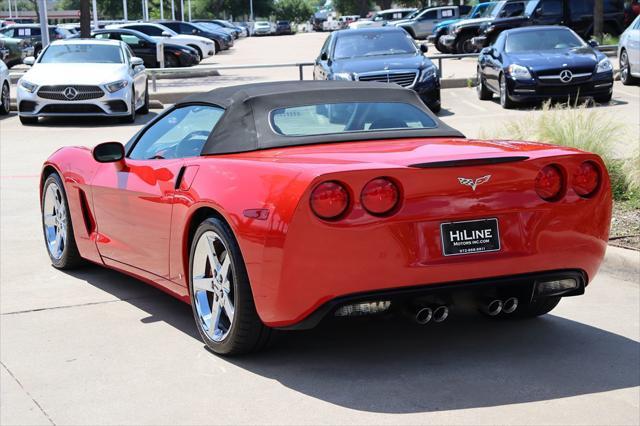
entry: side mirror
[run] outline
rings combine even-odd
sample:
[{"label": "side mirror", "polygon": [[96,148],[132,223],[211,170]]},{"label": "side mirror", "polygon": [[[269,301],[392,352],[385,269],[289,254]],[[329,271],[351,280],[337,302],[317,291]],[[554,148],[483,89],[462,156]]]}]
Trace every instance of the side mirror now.
[{"label": "side mirror", "polygon": [[31,56],[27,56],[29,57],[25,57],[23,61],[24,64],[30,66],[34,65],[35,61],[35,57]]},{"label": "side mirror", "polygon": [[192,34],[196,35],[198,34],[198,30],[197,29],[193,29],[192,32]]},{"label": "side mirror", "polygon": [[171,33],[167,31],[163,31],[161,34],[162,37],[172,37],[172,34]]},{"label": "side mirror", "polygon": [[326,52],[322,52],[324,53],[321,53],[320,58],[321,61],[326,61],[328,60],[328,56]]},{"label": "side mirror", "polygon": [[133,68],[144,65],[144,60],[138,57],[132,57],[131,60],[131,64],[132,68]]},{"label": "side mirror", "polygon": [[124,160],[125,153],[123,145],[119,142],[107,142],[96,145],[92,152],[94,158],[97,162],[104,163],[119,162]]},{"label": "side mirror", "polygon": [[423,53],[427,53],[428,51],[428,45],[426,44],[420,44],[420,51]]},{"label": "side mirror", "polygon": [[593,48],[597,48],[599,45],[598,41],[594,39],[592,39],[588,41],[588,45]]}]

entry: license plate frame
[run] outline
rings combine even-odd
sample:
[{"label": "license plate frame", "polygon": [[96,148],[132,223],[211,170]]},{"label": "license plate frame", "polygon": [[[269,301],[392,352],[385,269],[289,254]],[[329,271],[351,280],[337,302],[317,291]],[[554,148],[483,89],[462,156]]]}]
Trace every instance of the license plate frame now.
[{"label": "license plate frame", "polygon": [[[456,256],[496,252],[501,250],[499,226],[498,218],[486,218],[463,221],[444,222],[440,224],[440,228],[442,249],[443,257]],[[456,245],[453,240],[453,236],[449,231],[455,231],[458,238],[462,237],[462,241],[458,241]],[[474,238],[478,235],[482,235],[482,237]],[[487,231],[492,231],[488,235]]]}]

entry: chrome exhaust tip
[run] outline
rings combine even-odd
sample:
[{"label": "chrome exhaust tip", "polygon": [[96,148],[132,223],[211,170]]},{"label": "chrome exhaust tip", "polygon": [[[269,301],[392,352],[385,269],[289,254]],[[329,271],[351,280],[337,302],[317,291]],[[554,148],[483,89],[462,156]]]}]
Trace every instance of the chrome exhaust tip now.
[{"label": "chrome exhaust tip", "polygon": [[502,312],[506,314],[510,314],[514,312],[517,308],[519,303],[518,298],[514,297],[510,297],[503,302]]},{"label": "chrome exhaust tip", "polygon": [[423,325],[427,324],[431,320],[433,316],[433,312],[431,308],[425,307],[418,309],[416,313],[414,318],[417,324]]},{"label": "chrome exhaust tip", "polygon": [[495,299],[481,306],[481,310],[485,313],[490,316],[496,316],[502,312],[503,308],[503,303],[500,299]]},{"label": "chrome exhaust tip", "polygon": [[449,309],[447,306],[441,305],[434,310],[433,314],[433,318],[434,322],[439,323],[443,322],[444,321],[448,318],[449,314]]}]

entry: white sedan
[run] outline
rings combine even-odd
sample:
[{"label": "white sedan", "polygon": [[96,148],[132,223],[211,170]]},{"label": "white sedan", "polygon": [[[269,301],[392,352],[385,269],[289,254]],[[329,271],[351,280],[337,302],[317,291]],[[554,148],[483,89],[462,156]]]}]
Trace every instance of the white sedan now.
[{"label": "white sedan", "polygon": [[9,73],[8,69],[4,62],[0,60],[0,115],[5,115],[9,113],[10,109],[10,94]]},{"label": "white sedan", "polygon": [[39,117],[50,116],[120,116],[127,122],[134,122],[137,112],[144,114],[148,113],[149,105],[148,82],[142,59],[134,56],[131,50],[124,42],[115,40],[77,39],[55,41],[44,49],[37,59],[30,57],[25,58],[24,63],[32,66],[18,82],[17,94],[18,112],[22,124],[36,124]]},{"label": "white sedan", "polygon": [[189,35],[179,34],[171,29],[163,25],[155,23],[130,23],[128,24],[117,24],[105,26],[107,29],[116,28],[125,28],[139,31],[157,40],[186,47],[194,48],[200,54],[200,60],[212,56],[216,54],[215,43],[211,40],[207,38],[195,35]]},{"label": "white sedan", "polygon": [[618,52],[620,67],[620,78],[623,84],[628,85],[640,83],[640,16],[638,16],[620,37]]}]

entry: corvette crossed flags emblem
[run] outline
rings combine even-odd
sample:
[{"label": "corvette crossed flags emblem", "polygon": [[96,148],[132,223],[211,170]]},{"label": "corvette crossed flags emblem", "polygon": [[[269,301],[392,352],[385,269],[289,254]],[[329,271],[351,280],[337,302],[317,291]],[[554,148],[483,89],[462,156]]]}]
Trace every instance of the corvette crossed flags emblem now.
[{"label": "corvette crossed flags emblem", "polygon": [[470,186],[474,192],[476,188],[476,187],[480,185],[489,181],[491,177],[491,175],[485,175],[485,176],[478,178],[474,180],[469,178],[459,177],[458,178],[459,183],[463,185]]}]

